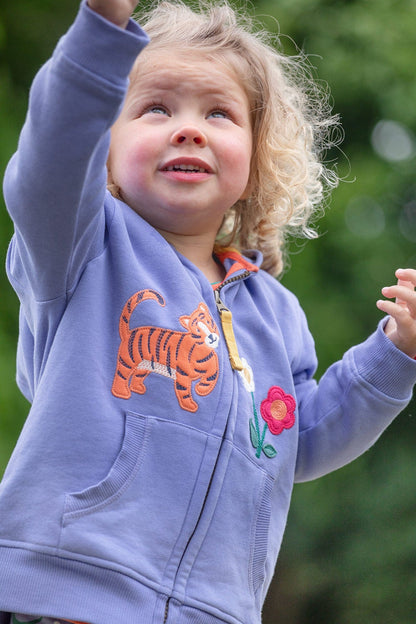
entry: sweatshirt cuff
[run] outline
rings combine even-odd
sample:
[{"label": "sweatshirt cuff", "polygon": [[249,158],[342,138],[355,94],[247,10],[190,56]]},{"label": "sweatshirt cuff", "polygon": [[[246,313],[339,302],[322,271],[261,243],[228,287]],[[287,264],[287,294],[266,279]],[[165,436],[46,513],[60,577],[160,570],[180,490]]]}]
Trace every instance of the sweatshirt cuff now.
[{"label": "sweatshirt cuff", "polygon": [[[83,0],[78,13],[72,25],[60,42],[59,49],[76,64],[97,75],[101,76],[117,85],[124,85],[127,78],[138,55],[149,41],[148,36],[134,20],[130,19],[126,29],[119,28],[88,7],[87,0]],[[103,60],[105,69],[105,76],[103,76]]]},{"label": "sweatshirt cuff", "polygon": [[353,356],[356,367],[360,376],[382,393],[398,400],[410,400],[416,380],[416,361],[397,348],[384,332],[384,328],[387,319],[383,318],[380,322],[376,331],[364,342],[353,349]]}]

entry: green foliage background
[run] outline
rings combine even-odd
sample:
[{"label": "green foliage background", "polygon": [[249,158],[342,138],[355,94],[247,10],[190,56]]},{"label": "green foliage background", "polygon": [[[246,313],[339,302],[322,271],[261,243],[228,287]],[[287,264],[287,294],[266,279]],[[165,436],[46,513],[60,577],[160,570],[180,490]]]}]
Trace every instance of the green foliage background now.
[{"label": "green foliage background", "polygon": [[[249,7],[267,29],[284,34],[281,39],[284,50],[291,55],[297,51],[293,42],[310,55],[318,77],[330,84],[335,112],[340,114],[346,135],[341,152],[329,155],[338,159],[338,171],[345,180],[335,192],[325,217],[319,222],[320,239],[305,244],[297,242],[291,245],[291,267],[282,281],[298,295],[309,319],[320,361],[319,374],[353,344],[366,338],[381,317],[375,306],[381,287],[394,282],[394,269],[403,266],[416,267],[416,186],[415,182],[416,84],[414,66],[416,7],[414,0],[257,0]],[[371,450],[349,466],[317,481],[296,486],[284,543],[264,612],[264,624],[414,624],[416,613],[416,513],[414,445],[416,441],[415,406],[413,401]],[[0,168],[2,172],[15,147],[26,108],[28,87],[36,70],[50,54],[59,35],[69,26],[78,8],[77,0],[17,0],[0,6]],[[0,280],[0,472],[4,469],[29,408],[14,383],[18,304],[2,270]],[[398,122],[410,147],[405,159],[382,156],[373,149],[373,130],[382,119]],[[0,208],[0,260],[3,266],[12,227],[3,204]]]}]

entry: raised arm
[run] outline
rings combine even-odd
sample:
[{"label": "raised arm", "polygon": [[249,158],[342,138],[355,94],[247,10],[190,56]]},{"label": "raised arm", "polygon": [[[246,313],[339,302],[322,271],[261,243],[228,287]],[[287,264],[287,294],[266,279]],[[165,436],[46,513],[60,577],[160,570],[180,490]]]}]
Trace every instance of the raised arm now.
[{"label": "raised arm", "polygon": [[[138,54],[148,40],[146,36],[134,22],[130,21],[124,30],[119,28],[90,8],[84,0],[74,23],[68,32],[59,42],[52,57],[41,69],[34,81],[30,93],[28,114],[20,137],[18,149],[10,162],[5,176],[4,189],[6,204],[15,226],[15,233],[8,257],[8,274],[21,299],[29,295],[36,301],[45,301],[64,296],[73,288],[86,263],[99,252],[104,242],[105,223],[103,207],[106,189],[106,163],[109,141],[109,130],[117,116],[125,96],[130,70]],[[109,0],[100,4],[119,8],[123,23],[127,20],[127,3],[131,11],[133,3]]]}]

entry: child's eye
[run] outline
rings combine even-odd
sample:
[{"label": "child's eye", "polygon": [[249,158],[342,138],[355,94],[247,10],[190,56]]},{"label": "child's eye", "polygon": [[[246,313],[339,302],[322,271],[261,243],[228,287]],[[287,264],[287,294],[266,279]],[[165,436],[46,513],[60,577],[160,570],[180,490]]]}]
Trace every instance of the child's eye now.
[{"label": "child's eye", "polygon": [[230,118],[230,116],[228,112],[224,110],[220,109],[216,110],[215,110],[209,113],[208,117],[223,119]]},{"label": "child's eye", "polygon": [[145,109],[144,113],[150,114],[149,113],[155,114],[166,115],[170,116],[169,115],[169,113],[167,109],[163,105],[159,105],[155,104],[150,106]]}]

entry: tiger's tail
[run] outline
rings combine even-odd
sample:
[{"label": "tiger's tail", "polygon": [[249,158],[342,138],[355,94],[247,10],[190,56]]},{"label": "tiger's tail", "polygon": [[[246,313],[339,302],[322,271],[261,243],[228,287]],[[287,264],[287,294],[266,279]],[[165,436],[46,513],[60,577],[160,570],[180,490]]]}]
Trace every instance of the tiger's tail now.
[{"label": "tiger's tail", "polygon": [[165,300],[157,291],[150,289],[144,289],[132,295],[126,303],[121,314],[119,324],[119,329],[120,337],[122,341],[128,338],[130,331],[129,324],[132,313],[138,304],[146,300],[155,300],[160,306],[165,306]]}]

